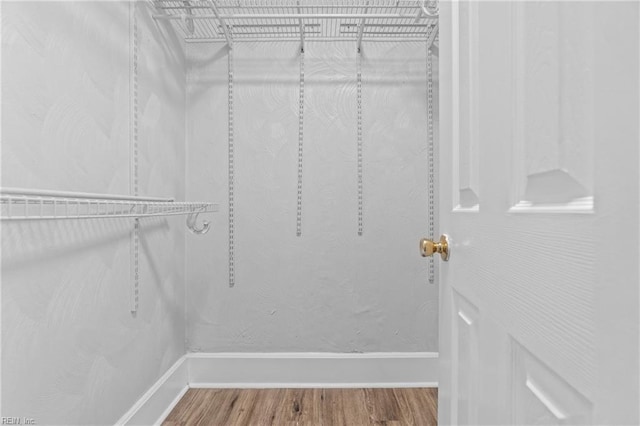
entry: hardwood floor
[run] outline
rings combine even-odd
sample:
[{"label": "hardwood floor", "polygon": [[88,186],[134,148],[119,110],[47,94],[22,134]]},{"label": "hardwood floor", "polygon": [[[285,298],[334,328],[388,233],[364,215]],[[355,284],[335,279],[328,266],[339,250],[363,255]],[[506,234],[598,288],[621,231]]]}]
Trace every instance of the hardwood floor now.
[{"label": "hardwood floor", "polygon": [[377,425],[405,425],[428,426],[437,424],[437,388],[378,388],[374,389],[190,389],[172,411],[164,422],[162,426],[190,426],[194,425],[223,426],[250,425],[305,425],[314,426],[345,425],[354,426]]}]

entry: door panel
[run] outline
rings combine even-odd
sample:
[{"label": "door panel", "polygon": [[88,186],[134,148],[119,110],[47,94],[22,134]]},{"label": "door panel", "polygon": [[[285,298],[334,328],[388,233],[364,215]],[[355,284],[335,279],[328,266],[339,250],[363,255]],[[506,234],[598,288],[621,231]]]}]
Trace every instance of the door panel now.
[{"label": "door panel", "polygon": [[591,423],[592,403],[579,392],[516,341],[512,339],[512,375],[511,386],[512,390],[513,424],[526,425],[530,424],[571,425],[585,425]]},{"label": "door panel", "polygon": [[470,2],[459,3],[454,15],[459,28],[458,41],[455,47],[455,54],[459,61],[453,64],[454,79],[458,84],[453,88],[457,92],[454,96],[454,103],[455,119],[458,123],[454,140],[457,162],[457,183],[454,187],[458,190],[454,195],[456,209],[462,211],[478,211],[480,199],[479,188],[479,157],[478,134],[478,26],[477,17],[478,7],[476,3]]},{"label": "door panel", "polygon": [[605,9],[595,2],[453,2],[441,2],[440,29],[440,117],[441,231],[450,235],[450,262],[441,263],[439,419],[442,424],[582,424],[639,423],[638,281],[639,103],[640,12],[638,2],[610,2]]},{"label": "door panel", "polygon": [[454,373],[453,382],[454,392],[458,397],[453,408],[454,422],[461,425],[472,425],[477,424],[477,398],[479,369],[478,338],[478,310],[465,298],[458,293],[454,291],[454,310],[456,317],[453,324],[454,347],[453,368]]},{"label": "door panel", "polygon": [[513,78],[513,116],[514,173],[513,178],[515,203],[512,212],[593,212],[594,170],[593,166],[594,134],[594,72],[595,48],[593,27],[597,25],[595,10],[598,5],[594,2],[516,2],[512,7],[511,42]]}]

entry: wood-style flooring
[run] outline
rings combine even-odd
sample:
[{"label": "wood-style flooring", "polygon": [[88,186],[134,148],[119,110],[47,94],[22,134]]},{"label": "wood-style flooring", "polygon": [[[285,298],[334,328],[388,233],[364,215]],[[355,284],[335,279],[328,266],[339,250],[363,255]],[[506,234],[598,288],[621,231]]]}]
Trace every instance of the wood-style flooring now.
[{"label": "wood-style flooring", "polygon": [[437,424],[437,388],[369,388],[365,389],[189,389],[164,422],[162,426],[188,426],[197,425],[220,426],[253,425],[303,425],[316,426],[343,425],[354,426],[377,425],[405,425],[428,426]]}]

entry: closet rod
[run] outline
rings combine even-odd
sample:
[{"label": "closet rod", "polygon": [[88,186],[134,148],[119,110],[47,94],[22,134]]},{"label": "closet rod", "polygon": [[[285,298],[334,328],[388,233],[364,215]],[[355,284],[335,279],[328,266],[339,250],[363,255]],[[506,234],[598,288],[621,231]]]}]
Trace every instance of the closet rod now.
[{"label": "closet rod", "polygon": [[77,192],[50,190],[36,190],[19,188],[15,188],[0,188],[0,195],[7,195],[42,197],[54,197],[80,199],[111,200],[133,201],[148,202],[172,202],[175,200],[171,198],[145,197],[141,197],[121,195],[97,193]]},{"label": "closet rod", "polygon": [[[244,36],[246,37],[235,37],[233,41],[252,42],[275,42],[273,41],[299,42],[301,38],[297,37],[259,37]],[[423,42],[427,41],[424,39],[425,33],[421,33],[411,37],[401,37],[396,39],[377,37],[363,37],[363,41],[382,42]],[[305,39],[308,42],[328,42],[332,41],[351,42],[355,40],[353,37],[310,37]],[[215,38],[197,38],[191,39],[187,38],[184,42],[191,43],[202,43],[221,42],[226,43],[225,39]]]},{"label": "closet rod", "polygon": [[[243,10],[260,9],[264,10],[273,9],[279,10],[286,9],[292,9],[297,8],[297,4],[291,5],[280,5],[266,4],[264,5],[219,5],[217,6],[219,10],[230,9],[245,9]],[[349,5],[327,4],[321,4],[315,3],[313,4],[302,4],[301,7],[308,9],[349,9],[351,10],[366,7],[368,5]],[[156,1],[156,8],[165,10],[198,9],[208,9],[210,6],[202,5],[192,5],[168,6],[162,5],[162,2]],[[371,4],[370,6],[377,9],[389,9],[398,10],[400,9],[413,10],[417,9],[415,4],[397,5],[381,5]]]},{"label": "closet rod", "polygon": [[[376,19],[415,19],[415,15],[403,14],[369,14],[357,13],[351,14],[347,13],[329,14],[289,13],[291,14],[239,14],[217,15],[202,14],[193,16],[194,19],[220,19],[228,21],[233,20],[249,19],[253,20],[262,19],[348,19],[361,19],[365,18],[369,20]],[[170,15],[157,15],[152,15],[155,19],[178,20],[182,20],[182,15],[178,14]]]}]

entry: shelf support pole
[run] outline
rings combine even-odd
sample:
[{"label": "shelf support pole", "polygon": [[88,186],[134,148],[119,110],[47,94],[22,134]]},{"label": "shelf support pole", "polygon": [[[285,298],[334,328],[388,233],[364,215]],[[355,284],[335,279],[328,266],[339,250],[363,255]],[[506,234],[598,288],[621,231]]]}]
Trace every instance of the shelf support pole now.
[{"label": "shelf support pole", "polygon": [[[301,43],[300,48],[300,66],[299,91],[298,144],[298,169],[297,192],[296,232],[296,237],[301,237],[302,233],[302,208],[303,186],[303,153],[304,131],[304,80],[305,46],[305,27],[302,19],[298,19],[299,24],[300,38]],[[300,0],[297,1],[298,9],[298,14],[301,14]]]}]

